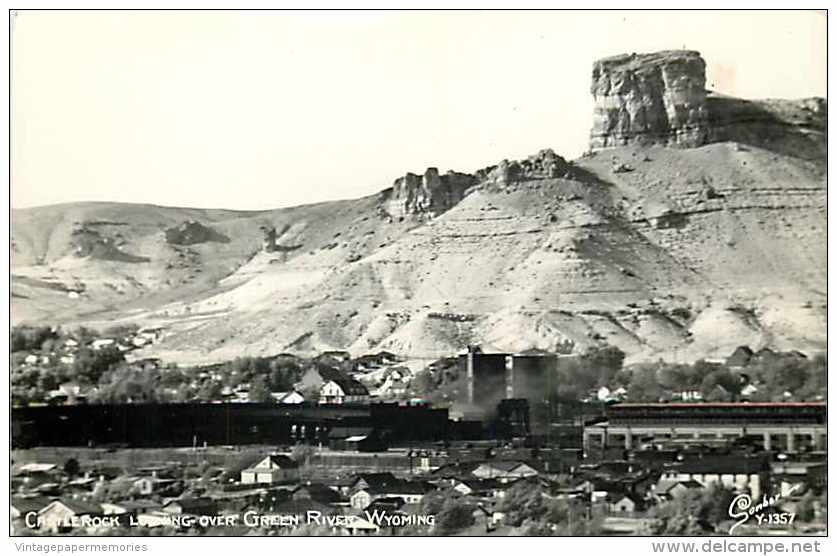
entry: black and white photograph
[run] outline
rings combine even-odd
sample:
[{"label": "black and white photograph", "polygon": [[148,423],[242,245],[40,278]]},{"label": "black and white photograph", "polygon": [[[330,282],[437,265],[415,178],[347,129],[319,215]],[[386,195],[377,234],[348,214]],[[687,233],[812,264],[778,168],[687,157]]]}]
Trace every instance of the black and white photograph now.
[{"label": "black and white photograph", "polygon": [[9,533],[20,553],[56,537],[210,537],[584,537],[593,545],[605,537],[647,537],[645,552],[720,552],[818,552],[827,535],[827,361],[827,10],[273,10],[9,9]]}]

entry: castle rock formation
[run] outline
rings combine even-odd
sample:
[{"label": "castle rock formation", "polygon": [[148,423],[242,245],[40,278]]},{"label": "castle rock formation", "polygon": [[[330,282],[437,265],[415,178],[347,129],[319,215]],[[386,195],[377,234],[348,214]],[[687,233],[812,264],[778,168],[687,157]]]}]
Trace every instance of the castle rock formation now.
[{"label": "castle rock formation", "polygon": [[705,86],[705,62],[697,51],[664,51],[659,53],[620,55],[599,60],[593,66],[591,91],[594,98],[594,114],[590,145],[592,149],[633,144],[659,144],[671,146],[694,147],[706,143],[709,137],[708,115]]},{"label": "castle rock formation", "polygon": [[678,147],[698,147],[709,143],[730,141],[758,147],[793,156],[815,160],[824,159],[827,127],[827,100],[820,98],[793,100],[743,100],[706,91],[705,62],[697,51],[678,50],[644,54],[624,54],[595,61],[593,66],[591,91],[594,98],[594,112],[590,143],[591,149],[631,145],[660,145]]}]

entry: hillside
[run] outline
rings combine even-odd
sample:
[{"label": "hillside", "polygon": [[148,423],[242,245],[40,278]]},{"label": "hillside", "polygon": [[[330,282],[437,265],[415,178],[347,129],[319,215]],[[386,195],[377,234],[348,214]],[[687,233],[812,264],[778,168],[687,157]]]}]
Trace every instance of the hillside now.
[{"label": "hillside", "polygon": [[472,172],[407,174],[377,196],[260,212],[190,209],[103,203],[63,205],[12,211],[12,321],[105,326],[119,321],[164,326],[164,338],[141,354],[179,362],[217,361],[237,356],[347,349],[357,354],[383,349],[417,360],[450,354],[473,342],[501,350],[548,349],[613,344],[628,352],[631,361],[661,358],[686,360],[728,354],[738,345],[814,351],[826,348],[826,103],[821,99],[752,102],[706,94],[695,53],[667,52],[647,58],[612,58],[594,66],[594,97],[598,99],[589,155],[570,162],[547,150],[519,162],[505,162]]}]

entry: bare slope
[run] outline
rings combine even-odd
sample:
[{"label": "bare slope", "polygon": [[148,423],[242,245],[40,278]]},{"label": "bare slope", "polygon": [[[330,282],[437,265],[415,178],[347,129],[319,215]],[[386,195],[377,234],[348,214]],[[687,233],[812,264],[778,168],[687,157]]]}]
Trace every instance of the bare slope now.
[{"label": "bare slope", "polygon": [[210,361],[242,355],[347,348],[356,353],[382,348],[417,359],[448,354],[476,341],[490,348],[515,350],[614,343],[637,359],[662,357],[684,359],[726,354],[739,344],[815,350],[825,347],[825,180],[821,165],[730,142],[684,150],[655,147],[626,147],[599,152],[576,162],[577,179],[554,178],[504,184],[486,183],[473,187],[459,204],[432,220],[415,215],[399,220],[380,215],[384,200],[373,198],[331,205],[327,213],[283,213],[305,249],[291,254],[259,252],[202,295],[138,311],[132,318],[168,327],[168,337],[146,354],[181,361]]}]

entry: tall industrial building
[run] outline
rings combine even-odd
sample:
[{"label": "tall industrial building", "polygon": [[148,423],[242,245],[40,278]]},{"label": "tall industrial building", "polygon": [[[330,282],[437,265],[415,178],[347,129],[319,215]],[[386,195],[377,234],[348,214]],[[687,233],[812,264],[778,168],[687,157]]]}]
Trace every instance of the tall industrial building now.
[{"label": "tall industrial building", "polygon": [[467,353],[459,355],[460,368],[464,371],[467,378],[467,402],[481,407],[494,408],[503,399],[527,399],[532,403],[540,403],[544,401],[549,390],[555,387],[551,383],[555,378],[558,357],[554,354],[542,353],[515,354],[501,353],[483,353],[479,347],[469,346]]}]

